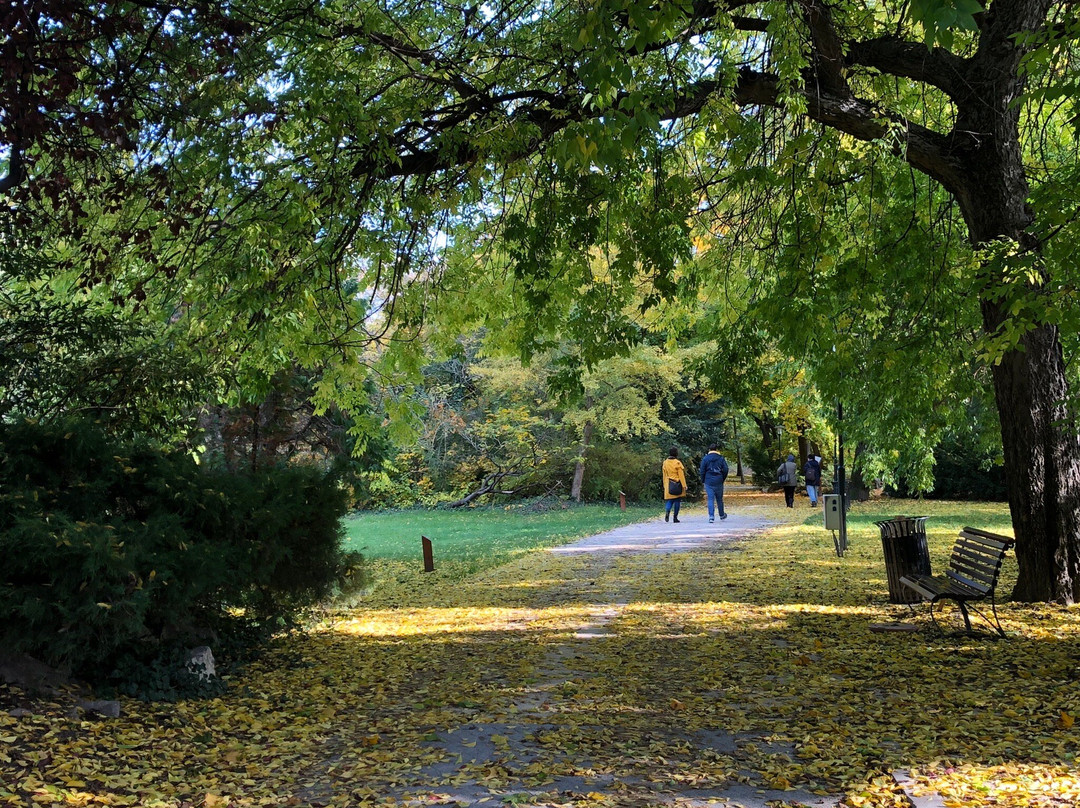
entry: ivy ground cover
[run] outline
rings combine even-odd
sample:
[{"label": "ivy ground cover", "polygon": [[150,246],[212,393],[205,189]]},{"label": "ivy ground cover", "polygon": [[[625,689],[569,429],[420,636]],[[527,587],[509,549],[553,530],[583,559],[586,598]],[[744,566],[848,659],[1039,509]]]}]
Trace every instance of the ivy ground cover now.
[{"label": "ivy ground cover", "polygon": [[[771,520],[773,526],[693,552],[556,554],[540,551],[455,579],[414,575],[387,579],[360,607],[340,611],[307,633],[283,638],[270,654],[230,678],[228,694],[211,701],[158,705],[124,702],[120,719],[94,720],[36,702],[28,715],[0,710],[0,803],[15,805],[148,805],[171,806],[518,804],[548,806],[695,805],[907,806],[910,794],[935,794],[947,806],[1072,806],[1080,799],[1076,767],[1080,610],[1009,604],[1001,610],[1008,640],[943,638],[930,631],[924,613],[889,604],[876,519],[911,510],[892,504],[855,507],[848,556],[837,558],[818,511],[776,507],[776,496],[730,496],[731,519]],[[937,570],[962,523],[1008,532],[1002,505],[924,505]],[[920,625],[918,633],[873,634],[870,624],[900,620]],[[704,523],[701,510],[686,509],[683,524]]]}]

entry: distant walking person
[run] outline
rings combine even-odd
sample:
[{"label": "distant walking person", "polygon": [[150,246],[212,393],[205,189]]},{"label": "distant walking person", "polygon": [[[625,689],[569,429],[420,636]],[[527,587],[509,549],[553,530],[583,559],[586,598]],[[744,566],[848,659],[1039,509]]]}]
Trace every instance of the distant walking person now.
[{"label": "distant walking person", "polygon": [[672,447],[669,451],[669,457],[663,462],[662,469],[663,487],[665,502],[665,523],[673,515],[675,524],[680,522],[678,517],[680,509],[681,501],[686,492],[686,482],[684,465],[678,458],[678,448]]},{"label": "distant walking person", "polygon": [[729,468],[726,460],[719,451],[719,447],[713,443],[700,463],[699,475],[706,491],[709,522],[714,523],[714,504],[718,511],[719,517],[722,521],[727,518],[723,501],[724,483],[729,472]]},{"label": "distant walking person", "polygon": [[797,484],[797,469],[794,455],[789,454],[786,462],[781,464],[777,470],[777,477],[779,484],[784,487],[785,501],[788,508],[794,508],[794,496]]},{"label": "distant walking person", "polygon": [[821,479],[821,467],[819,461],[812,454],[808,459],[803,468],[803,472],[805,479],[807,493],[810,499],[810,503],[812,507],[818,505],[818,491]]}]

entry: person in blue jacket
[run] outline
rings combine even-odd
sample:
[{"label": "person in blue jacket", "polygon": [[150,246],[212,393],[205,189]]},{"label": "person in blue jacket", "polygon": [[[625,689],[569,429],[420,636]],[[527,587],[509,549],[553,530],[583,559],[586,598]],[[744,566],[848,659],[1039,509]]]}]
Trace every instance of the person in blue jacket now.
[{"label": "person in blue jacket", "polygon": [[709,522],[714,522],[714,504],[721,520],[728,518],[723,503],[723,492],[724,482],[730,471],[726,460],[719,451],[719,447],[713,443],[700,463],[699,475],[706,491]]}]

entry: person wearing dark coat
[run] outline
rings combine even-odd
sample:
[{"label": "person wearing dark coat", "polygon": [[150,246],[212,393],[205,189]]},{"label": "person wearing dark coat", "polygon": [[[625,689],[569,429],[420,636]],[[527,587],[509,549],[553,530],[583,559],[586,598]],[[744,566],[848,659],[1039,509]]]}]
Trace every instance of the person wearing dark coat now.
[{"label": "person wearing dark coat", "polygon": [[818,491],[821,480],[821,466],[815,456],[811,455],[807,461],[803,468],[803,472],[805,480],[807,493],[810,499],[810,503],[812,507],[817,506],[818,502]]},{"label": "person wearing dark coat", "polygon": [[788,454],[786,462],[781,464],[777,470],[777,477],[784,490],[786,507],[790,508],[794,508],[794,496],[797,485],[797,468],[794,455]]},{"label": "person wearing dark coat", "polygon": [[700,463],[699,475],[706,491],[709,522],[714,523],[714,506],[718,511],[719,517],[722,521],[727,518],[723,501],[724,482],[729,472],[727,461],[719,451],[719,447],[713,443]]}]

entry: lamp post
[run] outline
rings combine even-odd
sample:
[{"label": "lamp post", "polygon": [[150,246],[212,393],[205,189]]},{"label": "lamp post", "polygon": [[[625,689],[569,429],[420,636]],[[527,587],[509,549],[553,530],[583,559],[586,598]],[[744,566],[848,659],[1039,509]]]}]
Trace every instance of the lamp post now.
[{"label": "lamp post", "polygon": [[[837,396],[837,448],[836,489],[839,517],[839,539],[837,544],[838,554],[842,556],[847,548],[847,521],[846,517],[847,509],[846,475],[844,457],[843,426],[843,409],[841,397]],[[840,369],[840,387],[843,388],[843,372],[838,360],[837,364]],[[832,345],[833,356],[837,358],[836,344]]]},{"label": "lamp post", "polygon": [[844,457],[843,426],[843,411],[842,402],[838,397],[837,404],[838,452],[837,473],[840,525],[839,529],[840,537],[840,547],[846,551],[847,545],[846,515],[847,507],[847,498],[845,472]]},{"label": "lamp post", "polygon": [[745,476],[741,460],[741,449],[738,437],[736,416],[732,414],[732,426],[735,445],[737,466],[737,473],[739,476],[741,484],[745,484]]}]

